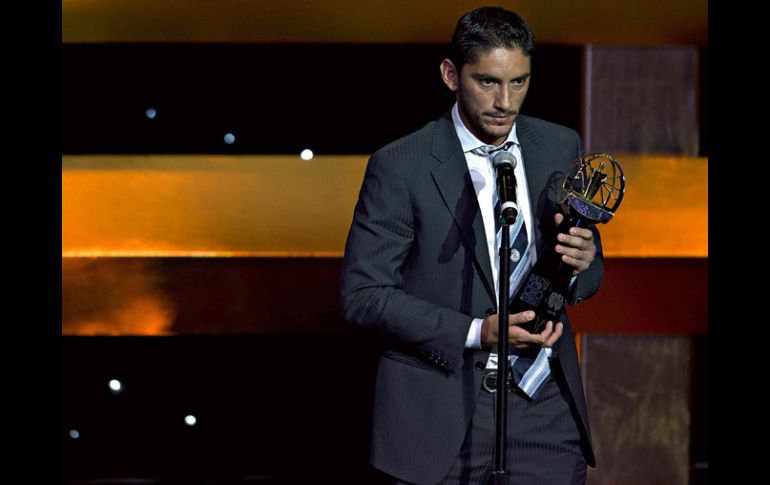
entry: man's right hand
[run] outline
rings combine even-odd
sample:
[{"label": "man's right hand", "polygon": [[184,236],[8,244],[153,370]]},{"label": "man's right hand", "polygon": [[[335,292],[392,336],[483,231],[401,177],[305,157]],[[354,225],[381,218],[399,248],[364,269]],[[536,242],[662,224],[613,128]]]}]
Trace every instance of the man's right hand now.
[{"label": "man's right hand", "polygon": [[[542,347],[550,348],[561,337],[563,330],[563,323],[559,322],[554,326],[552,321],[547,322],[544,330],[538,334],[531,334],[518,325],[529,322],[535,318],[535,314],[532,310],[509,315],[508,339],[509,345],[515,348]],[[498,341],[498,315],[494,314],[489,316],[482,322],[481,337],[481,344],[487,346],[492,345],[496,345]]]}]

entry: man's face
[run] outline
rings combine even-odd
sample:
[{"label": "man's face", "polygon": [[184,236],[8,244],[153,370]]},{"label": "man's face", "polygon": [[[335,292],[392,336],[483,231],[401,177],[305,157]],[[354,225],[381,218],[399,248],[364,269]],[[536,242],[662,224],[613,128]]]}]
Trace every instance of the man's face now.
[{"label": "man's face", "polygon": [[505,140],[515,121],[528,90],[531,68],[530,57],[524,55],[520,48],[510,49],[495,47],[480,54],[476,63],[463,65],[459,75],[450,60],[443,61],[441,68],[443,78],[448,87],[457,94],[460,116],[467,127],[475,136],[485,143],[497,146]]}]

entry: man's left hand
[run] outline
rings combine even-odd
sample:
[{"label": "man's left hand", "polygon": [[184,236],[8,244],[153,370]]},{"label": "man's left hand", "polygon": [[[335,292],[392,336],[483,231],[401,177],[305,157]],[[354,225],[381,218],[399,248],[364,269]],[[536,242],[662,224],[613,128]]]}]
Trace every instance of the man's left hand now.
[{"label": "man's left hand", "polygon": [[[596,247],[594,243],[593,233],[590,229],[584,228],[573,227],[569,229],[569,234],[559,233],[557,237],[559,243],[555,248],[557,253],[561,254],[561,260],[575,268],[573,275],[576,275],[586,270],[590,265],[594,259],[596,252]],[[555,216],[555,221],[558,227],[564,218],[564,214],[558,213]]]}]

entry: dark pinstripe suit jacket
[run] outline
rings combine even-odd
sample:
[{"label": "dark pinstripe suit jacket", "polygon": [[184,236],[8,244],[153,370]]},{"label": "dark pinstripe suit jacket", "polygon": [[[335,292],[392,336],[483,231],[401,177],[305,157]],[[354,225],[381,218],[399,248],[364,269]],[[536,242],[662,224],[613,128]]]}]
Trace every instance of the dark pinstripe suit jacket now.
[{"label": "dark pinstripe suit jacket", "polygon": [[[376,468],[404,480],[421,484],[436,483],[445,475],[460,450],[480,389],[482,371],[475,368],[474,361],[485,360],[489,352],[464,349],[471,320],[496,311],[496,301],[482,218],[461,146],[448,111],[443,117],[375,152],[369,160],[346,245],[342,283],[342,303],[345,320],[378,330],[384,344],[377,371],[373,421],[371,461]],[[583,152],[576,131],[530,117],[518,116],[517,125],[535,220],[536,245],[540,248],[554,229],[553,217],[558,208],[556,187],[564,170]],[[565,313],[563,334],[554,347],[581,419],[588,465],[595,466],[584,396],[572,329]],[[597,256],[588,271],[578,277],[570,302],[575,303],[593,295],[600,286],[603,270],[600,240],[596,231]]]}]

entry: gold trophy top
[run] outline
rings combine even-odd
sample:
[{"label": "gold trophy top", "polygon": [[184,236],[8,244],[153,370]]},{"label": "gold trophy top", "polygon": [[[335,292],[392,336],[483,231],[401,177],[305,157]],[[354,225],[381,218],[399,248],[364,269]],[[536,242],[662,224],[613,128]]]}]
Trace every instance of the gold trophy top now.
[{"label": "gold trophy top", "polygon": [[617,161],[608,154],[600,153],[591,153],[576,160],[571,169],[566,172],[562,184],[563,195],[562,204],[568,211],[570,207],[575,210],[582,216],[595,223],[605,223],[612,219],[623,198],[625,190],[625,179],[622,169]]}]

